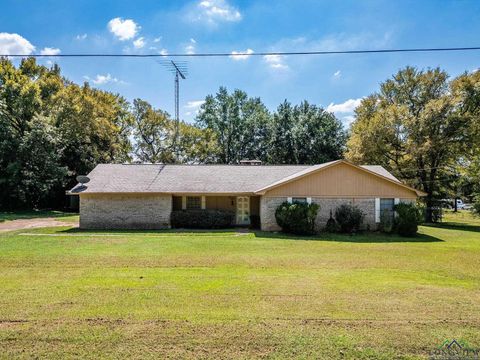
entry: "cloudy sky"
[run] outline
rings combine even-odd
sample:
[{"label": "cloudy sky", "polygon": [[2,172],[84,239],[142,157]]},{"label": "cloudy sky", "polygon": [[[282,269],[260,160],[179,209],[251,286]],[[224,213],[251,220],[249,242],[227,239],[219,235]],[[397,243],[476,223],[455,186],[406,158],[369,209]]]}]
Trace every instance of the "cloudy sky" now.
[{"label": "cloudy sky", "polygon": [[[259,1],[234,0],[158,1],[89,0],[75,1],[1,0],[0,23],[0,54],[40,54],[97,53],[158,54],[220,52],[248,54],[267,51],[296,51],[376,49],[388,48],[480,46],[480,0],[437,1],[346,0],[338,1],[291,0]],[[362,98],[378,89],[378,85],[406,64],[423,68],[440,66],[454,76],[480,67],[480,52],[439,53],[336,55],[301,57],[272,56],[262,57],[247,56],[218,58],[192,58],[188,60],[189,77],[181,84],[181,117],[190,122],[203,99],[223,85],[230,90],[237,88],[244,90],[251,96],[259,96],[272,111],[286,98],[295,104],[304,99],[333,111],[347,126],[353,118],[352,111]],[[154,59],[110,58],[102,59],[52,58],[39,60],[44,63],[55,61],[61,65],[64,75],[79,83],[86,81],[100,88],[120,93],[130,100],[140,97],[173,114],[173,77]]]}]

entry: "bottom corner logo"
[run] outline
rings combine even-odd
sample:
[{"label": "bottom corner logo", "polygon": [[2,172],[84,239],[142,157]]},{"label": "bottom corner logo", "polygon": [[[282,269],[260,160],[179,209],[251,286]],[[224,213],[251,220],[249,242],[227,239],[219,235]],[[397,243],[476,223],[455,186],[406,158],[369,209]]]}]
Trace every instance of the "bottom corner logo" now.
[{"label": "bottom corner logo", "polygon": [[472,359],[479,359],[480,353],[480,349],[474,349],[463,341],[454,339],[452,340],[445,340],[441,345],[431,352],[431,356],[430,359],[446,359],[465,359],[463,360]]}]

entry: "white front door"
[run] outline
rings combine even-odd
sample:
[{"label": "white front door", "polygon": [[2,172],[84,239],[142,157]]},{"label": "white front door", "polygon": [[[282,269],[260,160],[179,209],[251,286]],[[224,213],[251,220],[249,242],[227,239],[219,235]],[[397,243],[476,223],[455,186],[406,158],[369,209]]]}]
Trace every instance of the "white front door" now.
[{"label": "white front door", "polygon": [[236,202],[237,206],[236,215],[236,224],[239,225],[249,225],[250,223],[250,198],[247,196],[238,196]]}]

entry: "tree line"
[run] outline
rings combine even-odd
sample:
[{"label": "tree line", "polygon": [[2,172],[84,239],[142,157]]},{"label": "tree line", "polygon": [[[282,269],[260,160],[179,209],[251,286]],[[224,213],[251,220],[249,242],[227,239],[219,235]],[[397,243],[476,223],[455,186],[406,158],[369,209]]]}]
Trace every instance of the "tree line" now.
[{"label": "tree line", "polygon": [[305,101],[298,105],[292,105],[286,101],[272,115],[259,98],[252,98],[239,89],[231,93],[221,87],[216,95],[207,96],[193,124],[182,122],[176,123],[167,112],[155,108],[145,100],[135,99],[132,104],[118,94],[93,88],[87,82],[79,86],[63,76],[58,65],[47,67],[39,64],[32,58],[23,59],[17,67],[6,57],[0,61],[0,209],[29,208],[58,208],[64,205],[65,191],[76,183],[75,176],[87,174],[99,163],[149,162],[154,163],[212,163],[235,164],[244,158],[259,159],[266,163],[297,164],[303,163],[312,164],[340,158],[344,151],[347,137],[341,122],[323,109]]},{"label": "tree line", "polygon": [[258,97],[249,97],[244,91],[236,90],[230,93],[222,86],[216,94],[207,96],[193,123],[175,122],[168,113],[140,99],[129,102],[120,95],[90,87],[88,83],[78,85],[65,78],[56,64],[50,67],[37,64],[33,58],[23,59],[17,67],[8,58],[0,60],[0,209],[60,207],[64,204],[64,191],[75,184],[75,176],[89,173],[98,163],[148,162],[157,163],[212,163],[235,164],[244,159],[258,159],[267,164],[316,164],[345,157],[355,163],[382,165],[400,179],[426,192],[428,206],[433,207],[438,199],[460,195],[473,196],[480,193],[480,120],[480,71],[470,72],[453,79],[440,69],[419,70],[412,67],[406,67],[381,84],[378,91],[364,98],[355,112],[355,119],[349,132],[345,130],[340,120],[321,107],[304,101],[294,106],[286,100],[271,113]]}]

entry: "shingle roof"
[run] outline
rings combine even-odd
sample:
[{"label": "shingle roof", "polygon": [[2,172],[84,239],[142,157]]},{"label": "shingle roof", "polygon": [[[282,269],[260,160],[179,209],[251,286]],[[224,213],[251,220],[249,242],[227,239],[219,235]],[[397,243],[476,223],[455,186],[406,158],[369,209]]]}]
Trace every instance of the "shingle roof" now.
[{"label": "shingle roof", "polygon": [[80,190],[78,185],[72,189],[70,193],[129,192],[187,193],[252,193],[258,189],[309,167],[308,165],[263,166],[251,165],[163,165],[153,164],[149,165],[111,164],[100,164],[87,176],[92,180],[85,185],[86,189]]},{"label": "shingle roof", "polygon": [[361,167],[390,179],[397,182],[401,182],[397,178],[381,166],[379,165],[361,165]]},{"label": "shingle roof", "polygon": [[[69,194],[86,193],[217,193],[253,193],[261,189],[293,179],[332,164],[337,161],[316,165],[173,165],[151,164],[100,164],[88,175],[90,182],[84,185],[78,184],[71,190]],[[362,167],[381,176],[386,177],[393,181],[400,182],[382,167],[374,165],[366,165]]]}]

